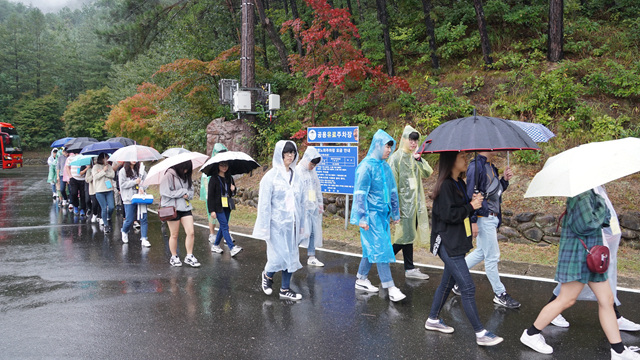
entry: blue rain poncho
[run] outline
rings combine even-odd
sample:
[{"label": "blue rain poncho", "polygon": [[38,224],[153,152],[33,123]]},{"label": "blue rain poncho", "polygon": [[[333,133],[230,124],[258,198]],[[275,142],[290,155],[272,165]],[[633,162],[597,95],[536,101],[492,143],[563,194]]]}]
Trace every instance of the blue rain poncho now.
[{"label": "blue rain poncho", "polygon": [[363,255],[371,263],[385,263],[396,262],[391,242],[390,227],[390,217],[395,221],[400,220],[398,197],[396,183],[389,165],[386,161],[382,159],[385,146],[389,141],[393,141],[392,153],[395,148],[395,142],[391,136],[382,130],[378,130],[374,136],[368,154],[357,167],[355,179],[353,205],[352,204],[350,223],[357,225],[369,225],[369,230],[360,229]]},{"label": "blue rain poncho", "polygon": [[287,141],[281,140],[276,143],[272,162],[273,168],[266,173],[260,183],[257,218],[254,227],[253,236],[266,241],[267,245],[267,263],[265,267],[265,272],[276,272],[284,270],[293,272],[302,267],[299,258],[298,246],[303,236],[304,227],[302,213],[303,206],[302,186],[300,182],[300,178],[296,173],[295,169],[298,159],[297,151],[289,172],[285,169],[282,152]]},{"label": "blue rain poncho", "polygon": [[[296,172],[299,177],[302,188],[302,194],[304,202],[304,209],[305,223],[307,228],[305,232],[309,234],[314,233],[314,243],[315,247],[322,247],[322,223],[323,201],[320,183],[315,166],[313,170],[309,170],[310,161],[316,158],[322,158],[316,148],[309,146],[306,150],[302,159],[296,167]],[[310,236],[306,236],[302,239],[301,246],[306,248],[309,244]]]},{"label": "blue rain poncho", "polygon": [[422,179],[428,177],[432,174],[433,170],[426,160],[416,161],[410,148],[409,141],[409,135],[417,131],[407,124],[403,132],[398,149],[389,158],[388,162],[393,172],[398,188],[400,213],[401,217],[400,222],[395,228],[392,241],[396,244],[411,244],[415,241],[417,245],[422,245],[427,244],[430,236],[428,213]]}]

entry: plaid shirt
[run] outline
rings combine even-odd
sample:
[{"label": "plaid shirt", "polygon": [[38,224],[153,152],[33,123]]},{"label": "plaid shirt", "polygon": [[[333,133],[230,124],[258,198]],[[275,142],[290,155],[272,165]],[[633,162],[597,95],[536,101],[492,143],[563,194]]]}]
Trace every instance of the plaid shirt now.
[{"label": "plaid shirt", "polygon": [[607,274],[596,274],[589,271],[586,264],[586,251],[579,239],[583,240],[588,248],[597,245],[603,245],[602,230],[603,225],[608,226],[610,217],[610,213],[603,198],[591,190],[567,199],[567,212],[563,220],[558,261],[555,280],[561,283],[565,283],[573,281],[579,281],[583,283],[606,281]]}]

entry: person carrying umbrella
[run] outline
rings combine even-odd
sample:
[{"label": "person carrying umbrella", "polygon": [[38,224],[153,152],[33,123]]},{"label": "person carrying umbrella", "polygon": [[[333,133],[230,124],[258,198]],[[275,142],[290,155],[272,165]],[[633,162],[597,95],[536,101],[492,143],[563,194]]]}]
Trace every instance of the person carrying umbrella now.
[{"label": "person carrying umbrella", "polygon": [[177,254],[179,227],[181,223],[186,235],[185,242],[185,246],[187,254],[184,259],[184,262],[192,267],[200,267],[200,264],[193,254],[194,240],[194,222],[191,210],[193,209],[189,201],[193,199],[194,191],[192,177],[193,165],[190,159],[172,166],[165,172],[161,179],[159,188],[161,197],[161,207],[165,207],[174,206],[177,214],[176,218],[166,221],[170,231],[169,245],[171,254],[170,262],[171,266],[178,267],[183,265]]},{"label": "person carrying umbrella", "polygon": [[304,231],[303,200],[302,188],[299,177],[292,166],[296,165],[298,159],[297,146],[290,140],[281,140],[276,143],[272,163],[273,167],[265,175],[260,182],[257,218],[253,230],[253,236],[266,241],[267,245],[267,262],[261,276],[261,289],[267,296],[272,294],[273,278],[276,272],[282,272],[282,281],[279,294],[279,299],[290,300],[300,300],[302,296],[291,289],[290,284],[292,274],[302,266],[299,260],[299,252],[298,247]]},{"label": "person carrying umbrella", "polygon": [[428,275],[415,268],[413,261],[413,249],[414,241],[420,244],[427,244],[427,237],[430,232],[428,214],[422,179],[430,176],[433,170],[426,160],[422,159],[421,155],[415,152],[417,148],[420,135],[415,129],[407,125],[403,132],[398,149],[390,157],[388,161],[396,181],[398,191],[400,214],[400,223],[396,226],[393,236],[393,250],[395,255],[402,249],[404,261],[405,277],[424,280],[430,279]]},{"label": "person carrying umbrella", "polygon": [[308,226],[309,236],[304,238],[301,245],[307,248],[307,265],[321,267],[325,265],[315,257],[315,252],[316,247],[321,247],[323,239],[322,234],[322,219],[324,210],[324,206],[320,182],[315,168],[323,159],[315,147],[308,146],[302,159],[296,167],[296,172],[300,176],[303,196],[304,200],[304,209],[305,222]]},{"label": "person carrying umbrella", "polygon": [[65,177],[65,166],[68,155],[68,153],[65,148],[62,148],[61,153],[62,154],[58,154],[57,163],[56,168],[59,179],[59,190],[62,198],[61,203],[63,207],[68,205],[68,198],[66,186],[67,184],[68,178]]},{"label": "person carrying umbrella", "polygon": [[[209,235],[208,239],[212,247],[212,251],[216,252],[213,249],[213,245],[216,239],[215,227],[217,220],[211,216],[212,210],[207,209],[208,224],[209,230]],[[200,200],[207,201],[208,197],[208,188],[211,177],[204,173],[201,176]],[[228,151],[225,145],[221,143],[216,143],[213,148],[211,156],[212,157],[219,153]]]},{"label": "person carrying umbrella", "polygon": [[[497,230],[501,223],[502,218],[501,211],[502,193],[508,188],[509,182],[513,175],[512,171],[509,166],[504,170],[504,175],[501,179],[497,168],[492,162],[496,152],[478,152],[475,159],[471,161],[467,169],[467,195],[470,199],[476,190],[486,195],[481,208],[476,210],[475,214],[471,218],[472,233],[476,240],[476,249],[466,256],[465,261],[470,269],[484,260],[486,275],[491,285],[495,295],[493,299],[494,303],[507,308],[517,308],[522,305],[509,295],[501,281],[498,271],[498,263],[500,259],[500,251],[497,236]],[[454,288],[454,294],[459,292],[458,288]]]},{"label": "person carrying umbrella", "polygon": [[603,197],[599,195],[592,189],[568,198],[566,204],[566,214],[563,220],[555,279],[561,284],[560,292],[557,298],[546,305],[540,312],[532,326],[523,332],[520,339],[523,344],[543,354],[549,354],[553,353],[553,348],[547,344],[540,331],[553,321],[561,312],[573,305],[586,284],[591,288],[598,301],[598,311],[601,326],[611,346],[611,359],[640,359],[640,354],[623,345],[614,308],[614,297],[609,282],[607,273],[593,273],[588,268],[582,240],[588,249],[596,245],[603,245],[603,228],[610,227],[611,214]]},{"label": "person carrying umbrella", "polygon": [[118,178],[120,193],[125,211],[125,220],[122,226],[121,233],[121,238],[123,243],[129,243],[128,234],[137,216],[139,217],[141,236],[141,245],[144,247],[150,247],[151,245],[147,236],[148,225],[146,207],[139,207],[145,209],[140,212],[137,204],[132,204],[132,198],[136,193],[143,194],[145,189],[141,184],[145,177],[146,173],[140,162],[133,161],[129,162],[124,162],[118,173]]},{"label": "person carrying umbrella", "polygon": [[85,209],[86,205],[85,194],[85,174],[87,170],[87,166],[71,165],[71,163],[76,155],[73,153],[67,159],[65,167],[69,172],[70,201],[73,206],[73,210],[75,215],[85,216]]},{"label": "person carrying umbrella", "polygon": [[114,207],[114,194],[115,182],[114,184],[115,173],[112,166],[107,162],[108,155],[105,153],[100,153],[97,158],[96,163],[92,168],[92,174],[95,193],[96,198],[100,206],[102,214],[99,224],[104,225],[104,232],[107,233],[111,232],[111,226],[110,222]]},{"label": "person carrying umbrella", "polygon": [[433,254],[439,256],[444,263],[444,269],[440,284],[436,290],[428,318],[425,323],[425,329],[433,331],[438,331],[444,333],[454,333],[454,328],[447,325],[438,317],[454,285],[458,284],[460,288],[462,305],[465,313],[471,323],[476,336],[476,343],[481,346],[495,346],[504,340],[485,328],[479,318],[475,297],[475,285],[465,261],[464,256],[473,246],[470,219],[475,210],[481,207],[483,199],[481,194],[473,194],[470,198],[466,192],[466,184],[461,176],[467,168],[467,153],[448,151],[440,154],[438,178],[434,187],[432,195],[433,201],[431,243],[430,249]]},{"label": "person carrying umbrella", "polygon": [[98,222],[98,218],[102,218],[102,212],[99,203],[97,199],[96,194],[93,178],[93,167],[95,164],[95,159],[91,159],[91,162],[85,175],[85,181],[88,186],[88,195],[91,200],[87,202],[87,204],[91,203],[90,207],[87,209],[90,210],[92,215],[90,221],[93,223]]},{"label": "person carrying umbrella", "polygon": [[58,148],[52,149],[50,157],[46,160],[49,167],[47,182],[51,184],[52,192],[52,196],[55,201],[57,194],[56,183],[58,182],[58,178],[56,168],[57,170],[57,166]]},{"label": "person carrying umbrella", "polygon": [[235,209],[235,205],[233,197],[236,193],[235,183],[232,177],[228,172],[229,166],[229,162],[223,162],[216,164],[217,170],[217,175],[209,177],[207,196],[207,208],[211,219],[217,220],[219,224],[219,230],[215,239],[211,247],[211,251],[219,254],[223,252],[222,248],[219,245],[222,239],[224,238],[228,248],[230,249],[230,255],[233,257],[243,250],[241,246],[235,245],[229,232],[229,225],[231,211]]},{"label": "person carrying umbrella", "polygon": [[395,148],[395,142],[391,136],[381,129],[374,134],[368,154],[357,167],[356,172],[350,223],[360,227],[360,235],[362,247],[362,256],[355,283],[355,289],[372,293],[379,292],[378,287],[372,285],[367,277],[372,265],[376,264],[382,287],[388,290],[390,301],[397,302],[407,297],[395,285],[392,277],[389,264],[396,261],[391,242],[390,227],[390,218],[397,224],[400,218],[397,189],[391,168],[386,160]]}]

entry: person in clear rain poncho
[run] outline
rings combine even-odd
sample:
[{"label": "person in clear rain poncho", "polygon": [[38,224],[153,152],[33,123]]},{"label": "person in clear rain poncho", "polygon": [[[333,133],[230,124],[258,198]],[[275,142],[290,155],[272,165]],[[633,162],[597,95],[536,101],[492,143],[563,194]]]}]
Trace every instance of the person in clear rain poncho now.
[{"label": "person in clear rain poncho", "polygon": [[322,246],[322,214],[324,210],[323,200],[319,178],[315,169],[316,165],[320,163],[322,159],[316,148],[309,146],[306,150],[302,159],[296,167],[296,172],[300,179],[301,185],[303,186],[302,193],[304,200],[304,214],[308,229],[309,237],[304,238],[301,245],[307,248],[307,253],[308,257],[307,264],[313,266],[317,266],[321,267],[325,265],[315,257],[315,249]]},{"label": "person in clear rain poncho", "polygon": [[422,184],[422,179],[430,176],[433,170],[426,160],[422,159],[421,155],[414,152],[417,148],[420,134],[408,124],[403,131],[398,150],[391,155],[388,161],[396,181],[398,189],[400,213],[400,223],[396,226],[393,236],[393,249],[395,255],[402,249],[404,261],[405,277],[425,280],[430,278],[415,267],[413,261],[413,246],[415,241],[418,245],[426,244],[430,235],[428,213],[424,191]]},{"label": "person in clear rain poncho", "polygon": [[379,291],[378,287],[372,285],[367,276],[371,268],[372,264],[376,264],[382,287],[387,289],[391,301],[399,301],[407,297],[395,286],[391,275],[389,263],[395,262],[395,255],[392,248],[390,230],[390,217],[396,224],[400,218],[396,183],[391,169],[386,160],[395,148],[395,142],[391,136],[381,129],[374,134],[368,154],[357,167],[356,171],[351,218],[349,223],[360,226],[361,241],[363,254],[359,267],[355,284],[355,289],[373,293]]},{"label": "person in clear rain poncho", "polygon": [[267,262],[261,276],[261,289],[268,295],[272,294],[273,277],[276,272],[282,271],[282,282],[279,297],[286,300],[300,300],[302,296],[290,289],[291,275],[302,266],[299,260],[298,246],[304,235],[303,199],[302,188],[299,177],[294,170],[298,159],[297,146],[291,141],[280,140],[276,144],[273,157],[273,168],[266,173],[260,183],[257,219],[254,226],[253,236],[266,241],[267,245]]}]

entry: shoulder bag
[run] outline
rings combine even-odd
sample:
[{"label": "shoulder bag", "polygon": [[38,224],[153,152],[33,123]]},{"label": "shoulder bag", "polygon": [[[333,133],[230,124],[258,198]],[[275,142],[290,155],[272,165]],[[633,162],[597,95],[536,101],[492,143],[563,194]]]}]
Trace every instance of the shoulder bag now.
[{"label": "shoulder bag", "polygon": [[[177,212],[176,208],[177,206],[177,200],[174,199],[176,206],[170,206],[160,207],[158,210],[158,215],[161,221],[169,221],[175,219],[177,216]],[[173,185],[174,185],[172,190],[175,190],[175,181],[173,175],[172,176]]]}]

